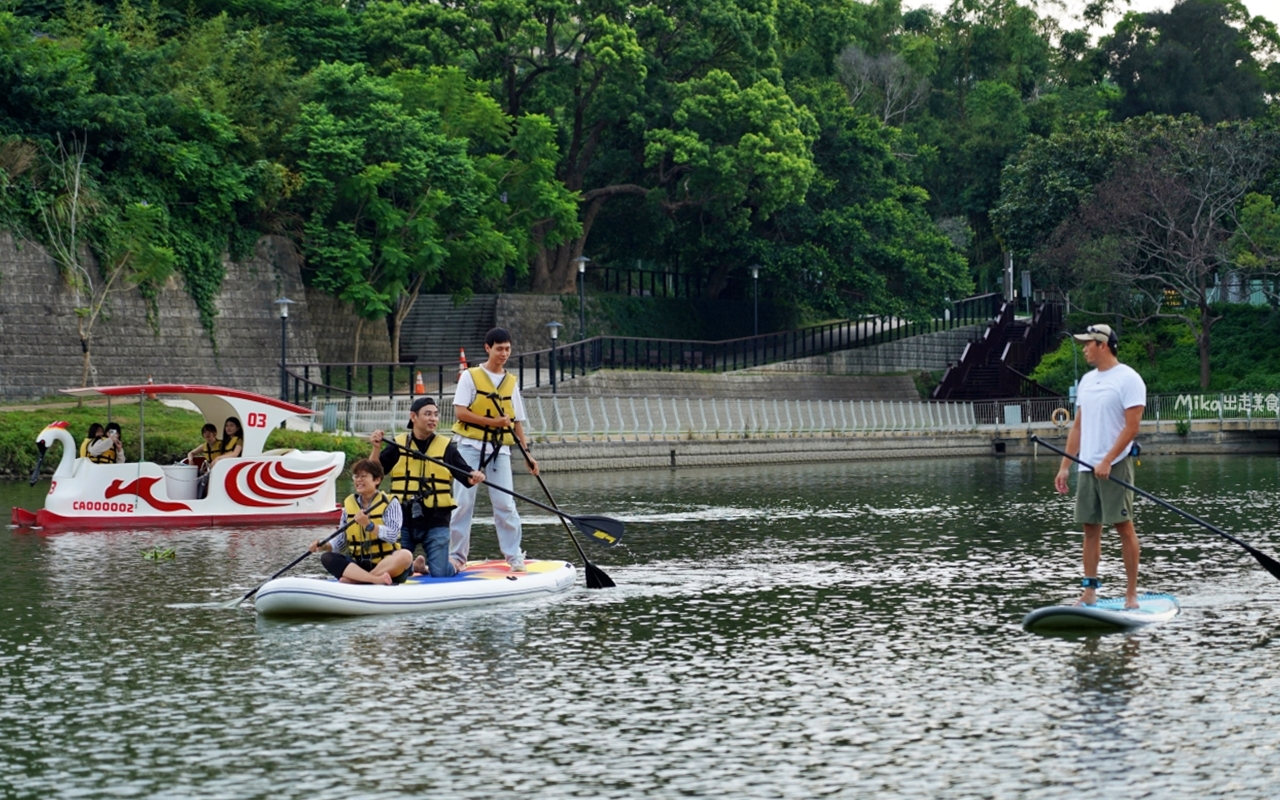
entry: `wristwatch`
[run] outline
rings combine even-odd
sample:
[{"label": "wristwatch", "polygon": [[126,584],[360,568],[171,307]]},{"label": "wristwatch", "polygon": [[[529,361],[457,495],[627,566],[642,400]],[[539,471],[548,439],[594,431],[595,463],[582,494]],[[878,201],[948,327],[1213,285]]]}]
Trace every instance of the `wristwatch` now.
[{"label": "wristwatch", "polygon": [[370,533],[374,531],[376,526],[372,521],[368,522],[365,527],[366,532],[370,532]]}]

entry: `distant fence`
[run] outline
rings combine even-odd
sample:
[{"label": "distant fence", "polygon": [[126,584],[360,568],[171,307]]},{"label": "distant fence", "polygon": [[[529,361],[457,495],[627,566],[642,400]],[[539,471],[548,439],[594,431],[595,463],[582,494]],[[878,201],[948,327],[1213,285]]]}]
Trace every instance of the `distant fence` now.
[{"label": "distant fence", "polygon": [[[1280,392],[1240,392],[1236,393],[1197,393],[1148,395],[1142,422],[1154,425],[1157,432],[1174,432],[1178,423],[1213,421],[1249,422],[1256,421],[1275,423],[1280,419]],[[1074,419],[1074,402],[1066,398],[1016,398],[1011,399],[974,402],[976,424],[1015,427],[1052,423],[1055,412],[1061,409]]]},{"label": "distant fence", "polygon": [[[683,438],[851,435],[857,433],[975,430],[977,425],[972,403],[945,403],[847,400],[777,400],[718,398],[583,397],[543,395],[525,398],[528,431],[533,438],[548,441],[589,440],[637,440]],[[400,431],[407,422],[409,398],[348,398],[315,399],[313,406],[326,431],[343,430],[362,435],[377,429]],[[440,427],[444,429],[453,424],[453,408],[442,409]]]},{"label": "distant fence", "polygon": [[[529,351],[512,356],[506,365],[507,371],[515,373],[523,391],[560,383],[602,369],[674,371],[729,371],[829,353],[838,350],[866,347],[988,321],[1001,305],[999,294],[988,294],[957,301],[939,318],[915,321],[882,315],[822,324],[794,330],[719,341],[657,339],[641,337],[600,336],[550,349]],[[292,402],[307,405],[317,396],[338,397],[362,395],[369,398],[411,395],[417,374],[422,373],[424,393],[441,396],[456,383],[457,362],[423,364],[402,363],[297,363],[288,365],[287,378]]]},{"label": "distant fence", "polygon": [[[602,441],[809,436],[842,436],[922,432],[954,433],[1023,428],[1064,428],[1075,411],[1066,399],[1025,398],[972,402],[924,402],[723,398],[589,397],[543,395],[525,398],[529,436],[540,441]],[[1143,419],[1144,429],[1167,433],[1176,432],[1178,423],[1213,421],[1258,423],[1274,430],[1280,419],[1280,394],[1270,393],[1150,395]],[[408,421],[409,397],[313,397],[312,406],[323,429],[365,435],[375,430],[401,432]],[[454,423],[453,409],[447,398],[441,409],[440,430],[446,430]]]}]

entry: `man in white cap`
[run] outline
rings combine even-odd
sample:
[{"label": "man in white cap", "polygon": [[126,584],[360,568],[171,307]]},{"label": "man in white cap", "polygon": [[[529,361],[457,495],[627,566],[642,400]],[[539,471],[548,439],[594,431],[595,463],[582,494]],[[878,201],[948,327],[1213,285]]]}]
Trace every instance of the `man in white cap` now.
[{"label": "man in white cap", "polygon": [[[1095,605],[1100,582],[1097,572],[1101,556],[1101,533],[1105,525],[1113,525],[1120,536],[1126,577],[1125,608],[1138,608],[1137,592],[1140,546],[1133,523],[1133,492],[1112,481],[1112,477],[1133,485],[1132,459],[1128,457],[1144,411],[1146,400],[1146,385],[1137,372],[1117,359],[1118,338],[1110,326],[1096,323],[1073,337],[1081,342],[1085,359],[1094,368],[1081,379],[1077,392],[1075,420],[1068,435],[1065,451],[1094,466],[1092,470],[1080,465],[1074,518],[1084,529],[1082,594],[1079,604]],[[1070,460],[1064,457],[1054,482],[1058,492],[1067,494]]]}]

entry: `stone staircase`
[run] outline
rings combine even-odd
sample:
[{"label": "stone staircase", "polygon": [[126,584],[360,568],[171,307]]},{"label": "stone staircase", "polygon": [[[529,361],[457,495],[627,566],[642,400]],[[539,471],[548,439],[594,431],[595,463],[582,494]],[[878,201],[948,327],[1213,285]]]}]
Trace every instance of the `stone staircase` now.
[{"label": "stone staircase", "polygon": [[474,295],[466,302],[456,306],[451,295],[420,295],[401,327],[400,351],[402,360],[414,359],[418,364],[457,363],[460,348],[466,348],[468,361],[475,364],[483,360],[485,355],[483,345],[485,335],[494,325],[497,295]]}]

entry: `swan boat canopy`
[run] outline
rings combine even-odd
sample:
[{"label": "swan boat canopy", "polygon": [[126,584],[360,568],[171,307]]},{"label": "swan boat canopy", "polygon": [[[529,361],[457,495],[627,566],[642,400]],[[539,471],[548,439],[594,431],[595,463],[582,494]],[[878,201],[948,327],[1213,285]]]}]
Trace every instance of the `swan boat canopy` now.
[{"label": "swan boat canopy", "polygon": [[[55,442],[62,445],[60,460],[54,472],[44,507],[34,513],[20,508],[11,509],[11,523],[21,526],[86,529],[253,524],[336,523],[341,513],[335,498],[335,480],[344,467],[344,452],[301,451],[290,449],[263,450],[268,434],[290,417],[312,415],[311,409],[249,392],[219,387],[177,384],[138,385],[68,389],[62,393],[78,397],[139,398],[166,395],[191,402],[220,433],[228,417],[239,418],[242,430],[242,452],[238,458],[221,458],[207,468],[207,481],[197,466],[184,464],[164,465],[146,461],[118,464],[99,464],[78,456],[79,448],[66,422],[52,422],[35,438],[42,457]],[[145,426],[138,444],[145,454]]]}]

